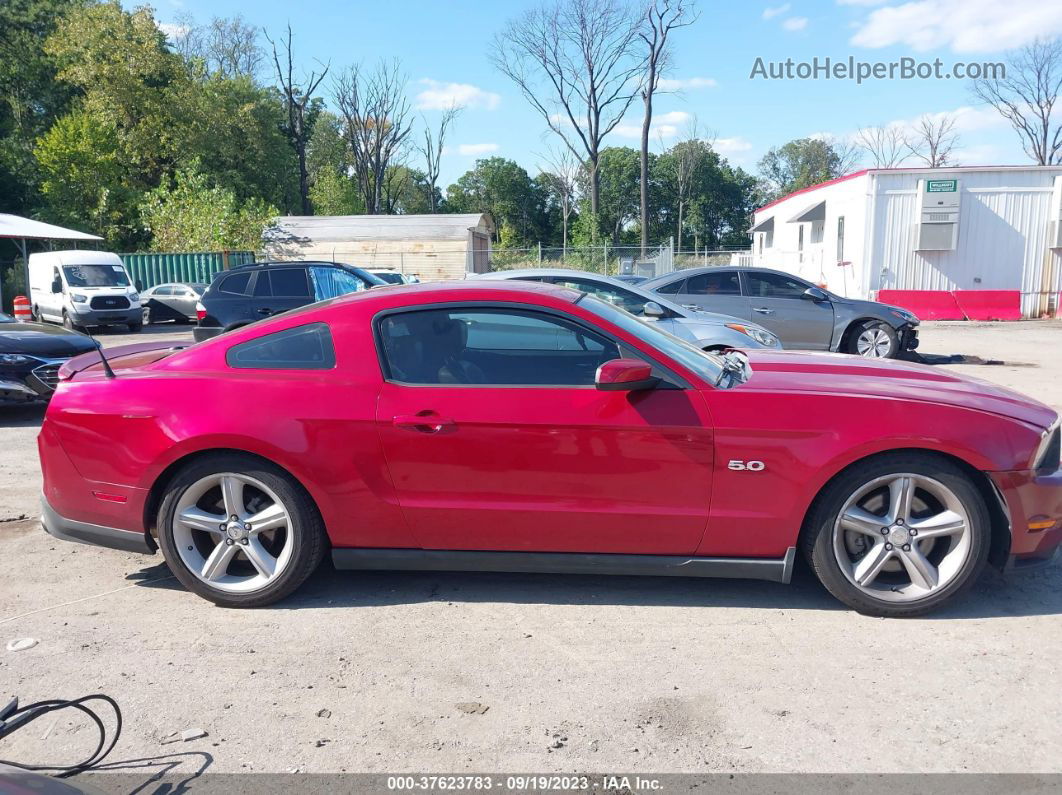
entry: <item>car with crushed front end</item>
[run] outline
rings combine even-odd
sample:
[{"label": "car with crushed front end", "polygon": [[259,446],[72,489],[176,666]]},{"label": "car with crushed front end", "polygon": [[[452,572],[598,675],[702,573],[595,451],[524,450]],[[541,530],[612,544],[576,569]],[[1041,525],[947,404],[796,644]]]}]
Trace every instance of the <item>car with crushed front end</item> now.
[{"label": "car with crushed front end", "polygon": [[837,355],[762,350],[709,354],[587,293],[548,284],[482,280],[392,287],[321,302],[182,349],[167,343],[144,343],[108,350],[109,371],[94,352],[66,363],[38,437],[43,477],[43,526],[52,536],[150,554],[160,550],[184,586],[221,606],[266,606],[294,592],[328,554],[339,569],[462,570],[791,579],[798,550],[830,593],[857,610],[880,616],[911,616],[945,605],[973,582],[987,561],[1010,570],[1050,561],[1062,540],[1062,479],[1057,412],[1013,391],[926,366]]},{"label": "car with crushed front end", "polygon": [[587,293],[619,307],[644,320],[656,323],[659,328],[706,351],[721,352],[731,348],[782,348],[777,336],[759,325],[735,317],[683,307],[665,298],[614,278],[584,271],[554,268],[527,268],[491,272],[468,277],[472,279],[534,281],[559,285]]},{"label": "car with crushed front end", "polygon": [[51,324],[17,321],[9,315],[0,312],[0,403],[21,403],[47,400],[51,395],[58,380],[59,367],[75,356],[95,350],[95,344],[89,336],[80,332]]},{"label": "car with crushed front end", "polygon": [[785,348],[842,352],[870,358],[897,358],[918,348],[919,317],[904,308],[876,302],[843,297],[791,274],[762,267],[710,266],[669,273],[644,282],[640,286],[684,306],[724,313],[760,324],[778,336]]}]

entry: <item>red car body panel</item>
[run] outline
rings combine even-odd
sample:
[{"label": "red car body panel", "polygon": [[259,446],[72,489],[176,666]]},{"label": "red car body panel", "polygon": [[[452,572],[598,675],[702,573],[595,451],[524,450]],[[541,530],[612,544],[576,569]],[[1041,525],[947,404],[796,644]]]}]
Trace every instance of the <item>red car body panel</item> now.
[{"label": "red car body panel", "polygon": [[[258,454],[291,472],[315,499],[334,547],[361,547],[616,553],[779,558],[793,545],[816,493],[844,467],[869,455],[902,448],[943,452],[990,476],[1007,500],[1016,554],[1043,554],[1060,541],[1055,530],[1029,534],[1026,522],[1031,515],[1062,517],[1062,482],[1032,469],[1035,451],[1055,411],[1009,390],[924,366],[870,361],[837,354],[750,353],[752,379],[728,390],[716,387],[576,302],[577,292],[536,283],[478,282],[388,288],[322,302],[178,351],[143,344],[107,353],[117,378],[107,378],[94,353],[72,360],[49,407],[39,440],[47,502],[63,517],[142,534],[153,525],[148,496],[173,464],[203,450],[232,449]],[[409,306],[497,301],[564,313],[608,333],[689,383],[691,388],[612,393],[583,387],[408,386],[383,379],[372,327],[376,313]],[[226,351],[242,341],[310,322],[328,323],[336,350],[336,368],[325,371],[232,370],[225,362]],[[731,466],[746,461],[763,462],[758,470]]]}]

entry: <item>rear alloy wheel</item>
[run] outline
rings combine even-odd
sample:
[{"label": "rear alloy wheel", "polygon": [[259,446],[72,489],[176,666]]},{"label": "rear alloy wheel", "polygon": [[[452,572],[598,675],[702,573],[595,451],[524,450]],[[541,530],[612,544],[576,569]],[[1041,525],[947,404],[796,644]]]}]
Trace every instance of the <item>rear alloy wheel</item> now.
[{"label": "rear alloy wheel", "polygon": [[253,458],[227,454],[191,464],[176,476],[162,503],[159,516],[159,542],[171,570],[188,589],[224,607],[255,607],[270,604],[290,594],[307,579],[322,559],[325,549],[325,534],[318,512],[305,491],[287,474]]},{"label": "rear alloy wheel", "polygon": [[859,325],[852,333],[849,344],[849,352],[866,358],[892,358],[897,354],[899,347],[899,340],[896,331],[886,323],[878,321],[871,321]]},{"label": "rear alloy wheel", "polygon": [[826,489],[810,519],[804,548],[817,575],[830,592],[857,611],[878,616],[920,615],[940,606],[973,581],[983,565],[988,553],[990,528],[989,515],[979,492],[963,472],[946,460],[916,455],[883,456],[852,468]]},{"label": "rear alloy wheel", "polygon": [[142,310],[142,325],[151,325],[153,321],[151,309],[145,306]]}]

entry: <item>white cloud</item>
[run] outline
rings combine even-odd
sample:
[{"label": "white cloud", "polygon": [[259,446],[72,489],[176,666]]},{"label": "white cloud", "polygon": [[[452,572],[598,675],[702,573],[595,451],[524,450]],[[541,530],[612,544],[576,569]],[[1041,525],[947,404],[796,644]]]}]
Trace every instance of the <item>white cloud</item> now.
[{"label": "white cloud", "polygon": [[462,144],[458,145],[457,150],[460,155],[467,156],[476,156],[493,153],[499,150],[499,145],[496,143],[479,143],[477,144]]},{"label": "white cloud", "polygon": [[428,78],[420,79],[419,84],[426,87],[416,97],[417,108],[425,110],[447,110],[454,106],[492,110],[496,109],[500,103],[501,98],[498,94],[486,91],[474,85],[463,83],[443,82]]},{"label": "white cloud", "polygon": [[664,91],[671,91],[706,88],[711,88],[717,86],[717,82],[714,78],[695,77],[690,78],[660,78],[658,82],[658,89]]},{"label": "white cloud", "polygon": [[716,139],[711,142],[714,149],[718,152],[725,155],[733,155],[746,152],[752,150],[752,143],[738,135],[737,137],[723,138]]},{"label": "white cloud", "polygon": [[1024,45],[1039,37],[1048,38],[1062,34],[1062,4],[1056,0],[944,0],[916,0],[873,10],[861,23],[850,41],[853,45],[871,48],[905,45],[919,52],[948,48],[957,53],[999,52]]},{"label": "white cloud", "polygon": [[788,31],[799,31],[805,29],[808,23],[808,18],[804,17],[791,17],[786,19],[782,23],[782,27]]},{"label": "white cloud", "polygon": [[766,7],[762,13],[762,19],[769,20],[777,16],[784,14],[789,11],[791,7],[791,3],[787,3],[776,7]]},{"label": "white cloud", "polygon": [[889,1],[887,0],[837,0],[838,5],[858,6],[869,7],[881,5]]},{"label": "white cloud", "polygon": [[189,33],[190,29],[187,25],[160,22],[156,23],[158,28],[166,37],[169,41],[174,42],[183,38]]},{"label": "white cloud", "polygon": [[[650,127],[650,139],[673,138],[679,134],[679,125],[689,122],[692,117],[687,111],[672,111],[667,113],[655,114]],[[634,139],[640,138],[643,125],[639,123],[620,123],[614,130],[615,134],[620,137]]]}]

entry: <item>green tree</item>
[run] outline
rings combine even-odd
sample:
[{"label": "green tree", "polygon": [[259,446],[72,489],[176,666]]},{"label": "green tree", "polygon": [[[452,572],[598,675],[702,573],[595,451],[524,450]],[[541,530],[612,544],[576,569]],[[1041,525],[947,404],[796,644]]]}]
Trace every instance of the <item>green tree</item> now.
[{"label": "green tree", "polygon": [[448,188],[444,212],[489,213],[494,221],[496,231],[496,242],[500,242],[503,227],[508,226],[510,238],[514,245],[527,246],[546,238],[546,196],[541,186],[531,179],[526,171],[513,161],[498,156],[477,161],[474,169],[467,172]]},{"label": "green tree", "polygon": [[758,163],[761,174],[767,181],[774,196],[781,196],[840,176],[848,172],[857,160],[854,150],[841,142],[822,138],[805,138],[791,141],[780,147],[770,149]]},{"label": "green tree", "polygon": [[326,216],[364,214],[364,205],[356,184],[353,179],[329,167],[322,167],[312,175],[312,183],[310,189],[310,198],[314,214]]},{"label": "green tree", "polygon": [[[628,147],[608,147],[601,151],[598,166],[598,173],[600,185],[599,216],[600,232],[608,235],[613,246],[619,246],[623,242],[624,232],[630,230],[637,221],[639,210],[640,155],[638,150]],[[651,156],[651,162],[656,158]]]},{"label": "green tree", "polygon": [[198,171],[198,162],[178,171],[173,184],[160,186],[146,195],[141,211],[144,226],[151,234],[153,249],[159,251],[191,251],[229,249],[244,249],[257,250],[261,245],[262,234],[278,213],[276,208],[257,198],[240,201],[231,189],[213,184],[208,176]]}]

